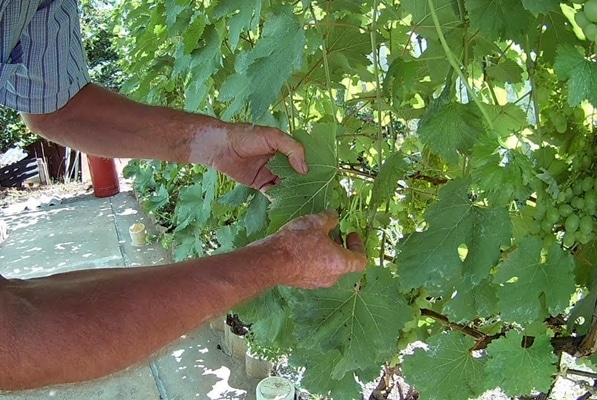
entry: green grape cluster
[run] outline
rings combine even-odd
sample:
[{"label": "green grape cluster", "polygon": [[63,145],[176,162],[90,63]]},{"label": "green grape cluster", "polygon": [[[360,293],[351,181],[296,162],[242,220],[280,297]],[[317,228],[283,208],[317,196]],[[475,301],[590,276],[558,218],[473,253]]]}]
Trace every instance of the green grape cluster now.
[{"label": "green grape cluster", "polygon": [[597,41],[597,0],[573,0],[574,3],[583,4],[582,10],[578,10],[575,16],[575,20],[578,26],[582,29],[585,36],[588,40],[593,41]]},{"label": "green grape cluster", "polygon": [[560,236],[565,247],[573,247],[576,243],[585,244],[596,238],[597,196],[597,178],[587,175],[578,179],[574,184],[559,193],[556,200],[547,205],[538,202],[535,210],[533,230],[535,234],[557,232]]}]

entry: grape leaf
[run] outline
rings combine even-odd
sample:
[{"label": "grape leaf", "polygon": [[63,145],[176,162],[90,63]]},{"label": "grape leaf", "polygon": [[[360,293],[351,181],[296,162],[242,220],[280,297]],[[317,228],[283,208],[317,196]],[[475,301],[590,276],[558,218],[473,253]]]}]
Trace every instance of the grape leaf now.
[{"label": "grape leaf", "polygon": [[554,64],[554,68],[559,79],[568,81],[568,102],[573,107],[579,105],[582,101],[587,100],[594,106],[597,106],[597,63],[586,59],[579,51],[572,46],[567,44],[558,45],[556,60]]},{"label": "grape leaf", "polygon": [[207,171],[203,174],[202,181],[181,189],[178,200],[176,204],[175,219],[176,226],[175,233],[186,228],[191,224],[202,226],[206,223],[211,215],[211,204],[215,197],[215,191],[217,183],[217,171],[209,167]]},{"label": "grape leaf", "polygon": [[170,201],[170,197],[169,193],[164,184],[161,184],[158,190],[150,196],[146,200],[143,205],[145,211],[149,212],[157,210],[167,205]]},{"label": "grape leaf", "polygon": [[175,219],[176,227],[176,231],[182,230],[195,220],[203,219],[203,211],[200,206],[203,202],[203,190],[201,182],[198,182],[188,187],[182,188],[180,191],[178,200],[176,206]]},{"label": "grape leaf", "polygon": [[305,44],[305,33],[302,25],[290,6],[278,6],[266,20],[263,27],[262,35],[254,47],[238,56],[235,65],[236,73],[230,75],[222,85],[218,99],[224,101],[232,100],[232,102],[221,118],[229,119],[235,116],[243,107],[247,101],[250,105],[253,121],[258,120],[267,110],[269,106],[279,96],[281,87],[291,75],[294,70],[300,68],[302,64],[303,49]]},{"label": "grape leaf", "polygon": [[[468,182],[464,180],[456,180],[447,184],[440,190],[439,201],[429,207],[424,217],[430,224],[426,231],[413,233],[399,243],[397,261],[401,287],[403,291],[425,286],[430,290],[434,289],[437,294],[444,294],[453,287],[452,281],[458,280],[464,274],[470,276],[474,285],[488,276],[490,270],[499,259],[501,245],[510,242],[511,225],[507,211],[502,208],[488,208],[475,206],[468,197]],[[459,252],[460,245],[465,245],[467,250],[466,256],[462,262]]]},{"label": "grape leaf", "polygon": [[507,149],[499,146],[497,141],[488,140],[476,145],[472,155],[473,174],[473,182],[484,194],[492,205],[501,206],[506,206],[514,200],[525,199],[531,194],[532,183],[537,180],[532,161],[524,154],[515,149]]},{"label": "grape leaf", "polygon": [[359,282],[362,274],[350,274],[343,277],[331,288],[304,292],[302,297],[295,299],[294,316],[298,336],[310,339],[306,342],[300,344],[302,348],[314,348],[324,352],[336,349],[340,350],[340,356],[328,376],[335,380],[340,380],[356,371],[368,369],[373,366],[378,366],[396,353],[397,332],[404,327],[405,323],[413,319],[413,312],[396,290],[393,276],[387,269],[372,267],[367,270],[363,283]]},{"label": "grape leaf", "polygon": [[332,73],[344,74],[365,68],[370,65],[370,60],[367,55],[371,50],[371,35],[359,29],[360,23],[360,19],[353,17],[346,17],[334,22],[328,29],[326,33],[327,40],[326,44],[329,66]]},{"label": "grape leaf", "polygon": [[502,106],[485,104],[485,109],[494,124],[495,131],[502,137],[506,137],[519,132],[528,125],[527,116],[525,112],[518,106],[512,103],[508,103]]},{"label": "grape leaf", "polygon": [[234,207],[238,207],[242,205],[247,202],[250,196],[256,192],[256,190],[247,186],[241,184],[237,184],[234,188],[223,196],[218,199],[221,204],[229,205]]},{"label": "grape leaf", "polygon": [[336,146],[335,137],[335,126],[326,124],[318,124],[313,127],[311,134],[301,130],[295,131],[294,137],[303,144],[309,169],[309,173],[305,175],[298,174],[289,163],[287,157],[280,155],[275,156],[268,165],[271,171],[282,179],[282,183],[269,189],[268,194],[273,198],[269,212],[270,220],[269,233],[274,232],[286,223],[293,219],[303,215],[320,212],[328,208],[331,199],[332,187],[337,170]]},{"label": "grape leaf", "polygon": [[[302,352],[292,352],[289,357],[289,362],[298,367],[305,367],[305,371],[300,385],[312,393],[326,395],[330,393],[333,399],[357,399],[361,398],[361,387],[357,382],[353,374],[346,374],[342,379],[330,379],[333,366],[340,362],[342,356],[339,350],[334,349],[324,352],[314,352],[310,353]],[[378,374],[380,368],[376,368]]]},{"label": "grape leaf", "polygon": [[474,343],[473,339],[456,332],[449,332],[435,335],[430,337],[427,342],[429,347],[427,351],[420,348],[416,349],[413,355],[404,356],[403,367],[403,372],[407,381],[414,386],[420,394],[421,398],[429,400],[463,400],[477,397],[486,390],[483,386],[484,360],[472,356],[470,349]]},{"label": "grape leaf", "polygon": [[267,215],[267,208],[269,204],[269,200],[261,192],[256,192],[247,209],[244,220],[247,235],[250,236],[265,229],[266,229],[268,220]]},{"label": "grape leaf", "polygon": [[523,336],[520,332],[510,330],[505,336],[491,342],[487,348],[487,357],[486,372],[488,381],[492,387],[500,387],[507,395],[515,397],[523,395],[529,395],[534,389],[546,393],[552,385],[553,376],[557,371],[554,364],[557,359],[553,352],[550,339],[547,335],[536,336],[531,346],[526,348],[522,346]]},{"label": "grape leaf", "polygon": [[370,208],[375,209],[385,201],[391,201],[397,189],[399,179],[404,178],[408,166],[406,163],[404,154],[399,152],[393,154],[384,161],[374,182],[371,193]]},{"label": "grape leaf", "polygon": [[[490,78],[500,82],[517,83],[522,82],[522,78],[523,70],[516,62],[510,59],[507,59],[495,65],[491,65],[486,68],[486,73]],[[508,103],[509,106],[516,106],[512,103]]]},{"label": "grape leaf", "polygon": [[560,0],[522,0],[523,5],[525,9],[526,9],[535,15],[540,14],[546,14],[552,11],[556,11],[560,10]]},{"label": "grape leaf", "polygon": [[546,63],[553,63],[555,59],[558,46],[563,43],[571,45],[582,45],[583,43],[575,34],[569,20],[564,14],[561,9],[549,12],[545,15],[539,15],[532,24],[536,27],[541,27],[541,29],[532,29],[528,32],[529,36],[530,52],[534,52],[541,53],[543,58]]},{"label": "grape leaf", "polygon": [[521,240],[517,249],[499,266],[494,278],[494,283],[500,285],[497,292],[502,316],[505,321],[534,322],[541,314],[543,302],[551,315],[556,315],[564,311],[569,305],[570,298],[575,289],[575,285],[573,273],[574,263],[573,257],[556,244],[549,247],[546,255],[542,254],[543,243],[539,238],[531,236]]},{"label": "grape leaf", "polygon": [[208,79],[218,70],[221,60],[220,48],[222,40],[214,26],[211,25],[206,27],[201,39],[203,44],[200,48],[194,50],[190,56],[190,62],[186,63],[184,53],[177,57],[176,64],[179,64],[179,59],[182,60],[179,68],[183,69],[188,68],[190,73],[190,82],[185,88],[185,110],[194,112],[198,109],[200,104],[206,96],[208,88],[207,83]]},{"label": "grape leaf", "polygon": [[483,280],[477,284],[472,284],[470,276],[464,276],[455,286],[455,293],[444,303],[443,312],[451,321],[458,323],[467,321],[471,321],[479,317],[487,317],[493,315],[497,310],[497,299],[495,287],[491,285],[489,279]]},{"label": "grape leaf", "polygon": [[[178,262],[186,259],[203,256],[204,254],[202,236],[199,228],[195,226],[190,226],[182,230],[178,230],[174,235],[175,239],[177,242],[174,251],[174,259]],[[183,239],[179,239],[181,235]],[[198,232],[194,232],[196,229]]]},{"label": "grape leaf", "polygon": [[291,6],[279,6],[265,21],[261,37],[255,46],[249,53],[246,61],[248,66],[246,74],[254,90],[250,92],[248,98],[254,120],[258,119],[268,108],[271,103],[279,96],[281,88],[294,70],[301,67],[305,36],[303,26],[293,12]]},{"label": "grape leaf", "polygon": [[506,39],[511,40],[520,40],[527,31],[533,18],[532,14],[527,11],[520,0],[465,0],[465,5],[468,11],[471,27],[480,31],[490,40]]},{"label": "grape leaf", "polygon": [[[401,5],[406,11],[412,15],[412,23],[416,32],[422,36],[429,39],[437,39],[438,35],[429,9],[428,0],[402,0]],[[462,23],[458,10],[458,2],[455,0],[434,0],[434,7],[442,29],[445,34]]]},{"label": "grape leaf", "polygon": [[433,113],[422,119],[419,125],[418,133],[422,141],[427,144],[433,151],[437,153],[450,163],[457,163],[459,154],[466,155],[470,155],[474,144],[485,130],[480,113],[473,104],[449,103],[441,106],[437,112]]},{"label": "grape leaf", "polygon": [[183,35],[184,54],[190,54],[197,46],[206,26],[206,20],[205,16],[200,13],[196,13],[194,16],[194,20],[188,25],[186,31]]},{"label": "grape leaf", "polygon": [[218,19],[228,14],[232,14],[232,15],[227,22],[229,33],[227,36],[231,50],[234,51],[238,45],[241,33],[250,28],[255,29],[258,22],[261,11],[261,0],[253,0],[250,2],[244,1],[246,2],[241,3],[236,0],[224,0],[217,2],[212,14],[214,18]]},{"label": "grape leaf", "polygon": [[248,303],[235,307],[234,311],[239,314],[240,319],[246,323],[251,324],[251,333],[255,342],[262,346],[274,346],[288,348],[295,346],[294,326],[294,322],[290,315],[290,310],[286,299],[279,287],[275,287],[266,291]]}]

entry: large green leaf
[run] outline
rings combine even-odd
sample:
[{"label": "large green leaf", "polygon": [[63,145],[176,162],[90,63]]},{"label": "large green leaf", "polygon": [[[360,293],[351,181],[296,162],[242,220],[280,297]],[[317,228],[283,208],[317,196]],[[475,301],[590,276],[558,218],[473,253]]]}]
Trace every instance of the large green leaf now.
[{"label": "large green leaf", "polygon": [[266,229],[268,221],[267,209],[270,201],[261,192],[257,192],[249,204],[244,220],[247,235],[250,236]]},{"label": "large green leaf", "polygon": [[294,137],[304,145],[307,163],[309,167],[309,174],[301,175],[294,170],[284,155],[276,155],[268,165],[271,171],[282,179],[282,183],[271,188],[267,193],[274,198],[269,209],[270,223],[269,231],[274,232],[289,221],[303,215],[320,212],[329,208],[334,179],[337,171],[335,132],[335,126],[326,124],[318,124],[313,127],[311,134],[301,130],[295,132]]},{"label": "large green leaf", "polygon": [[526,339],[531,344],[523,347],[523,335],[519,332],[511,330],[505,336],[491,342],[487,348],[488,359],[486,369],[489,385],[493,387],[500,387],[508,396],[515,396],[530,395],[533,390],[548,392],[552,384],[556,368],[554,364],[557,359],[553,352],[549,337],[544,335]]},{"label": "large green leaf", "polygon": [[236,0],[222,0],[217,2],[212,13],[214,18],[220,18],[226,15],[230,15],[227,25],[229,32],[228,39],[231,51],[234,51],[237,47],[242,33],[249,29],[255,29],[261,12],[261,0],[255,0],[240,2]]},{"label": "large green leaf", "polygon": [[293,352],[290,356],[289,361],[295,365],[306,368],[301,385],[315,395],[316,393],[326,395],[331,394],[333,400],[352,399],[359,399],[361,395],[361,388],[357,382],[353,374],[346,374],[342,379],[331,379],[332,369],[342,358],[340,351],[335,349],[324,352]]},{"label": "large green leaf", "polygon": [[404,178],[408,167],[403,153],[395,153],[386,159],[382,165],[376,178],[372,188],[370,207],[375,209],[384,202],[388,202],[392,201],[398,186],[398,181]]},{"label": "large green leaf", "polygon": [[539,14],[546,14],[552,11],[559,11],[560,7],[560,0],[522,0],[524,8],[536,15]]},{"label": "large green leaf", "polygon": [[442,310],[445,315],[452,321],[457,323],[471,321],[479,317],[488,317],[497,313],[497,302],[496,287],[490,284],[490,279],[486,279],[474,285],[470,276],[465,275],[459,280],[455,282],[454,292],[445,303]]},{"label": "large green leaf", "polygon": [[290,6],[278,6],[264,23],[262,34],[255,46],[238,58],[235,67],[237,72],[229,77],[223,85],[220,94],[220,100],[227,100],[234,99],[230,108],[223,117],[227,119],[237,114],[245,102],[249,103],[253,120],[258,120],[267,110],[270,105],[279,97],[281,88],[293,71],[301,67],[305,40],[305,33],[302,25]]},{"label": "large green leaf", "polygon": [[494,282],[500,285],[497,292],[503,319],[507,321],[515,321],[520,323],[533,322],[542,316],[543,304],[551,315],[556,315],[562,312],[569,306],[570,298],[575,289],[574,277],[572,271],[574,267],[574,261],[571,255],[563,250],[559,245],[555,244],[549,247],[544,255],[542,241],[536,237],[531,236],[520,241],[517,248],[499,267],[494,278]]},{"label": "large green leaf", "polygon": [[[475,285],[487,277],[491,268],[497,263],[500,255],[500,245],[510,243],[511,225],[506,209],[475,206],[469,198],[467,180],[457,180],[449,183],[440,190],[440,200],[429,208],[424,217],[430,224],[426,231],[413,233],[399,243],[397,260],[402,290],[407,291],[413,288],[425,287],[439,294],[445,294],[453,288],[455,281],[468,274]],[[463,245],[466,249],[465,255]]]},{"label": "large green leaf", "polygon": [[181,189],[176,206],[176,217],[175,222],[177,226],[175,230],[177,232],[182,230],[191,225],[203,226],[208,220],[211,215],[211,204],[214,200],[217,182],[217,171],[213,169],[209,168],[202,178],[202,181]]},{"label": "large green leaf", "polygon": [[521,0],[465,0],[465,4],[469,14],[471,27],[479,30],[491,40],[506,39],[511,39],[519,41],[527,31],[534,16],[524,8]]},{"label": "large green leaf", "polygon": [[340,350],[340,356],[334,364],[329,378],[340,381],[347,374],[351,375],[378,365],[389,359],[397,351],[396,344],[398,332],[414,317],[413,312],[396,290],[392,275],[388,270],[377,267],[370,267],[362,281],[361,274],[350,274],[342,277],[336,285],[331,288],[305,292],[296,301],[293,316],[296,322],[297,336],[304,339],[299,344],[299,348],[310,348],[326,352],[336,349]]},{"label": "large green leaf", "polygon": [[470,155],[474,145],[479,138],[481,138],[485,130],[480,112],[473,104],[450,103],[442,105],[438,111],[421,120],[418,132],[422,140],[429,145],[431,149],[443,157],[449,162],[457,164],[459,155]]},{"label": "large green leaf", "polygon": [[556,61],[554,65],[555,70],[559,79],[568,81],[568,101],[571,106],[578,106],[582,101],[587,100],[593,105],[597,106],[597,63],[586,59],[577,49],[567,44],[563,44],[558,47]]},{"label": "large green leaf", "polygon": [[470,350],[474,343],[474,339],[455,332],[436,334],[428,339],[428,350],[416,349],[413,355],[405,356],[403,364],[403,372],[407,382],[415,386],[424,400],[464,400],[477,397],[485,391],[484,383],[484,360],[473,356]]},{"label": "large green leaf", "polygon": [[[404,9],[412,15],[412,23],[415,31],[419,34],[429,39],[437,39],[438,35],[431,14],[427,0],[402,0],[401,4]],[[444,34],[462,24],[462,20],[459,14],[458,4],[458,0],[433,0],[434,8],[439,20],[440,26]]]}]

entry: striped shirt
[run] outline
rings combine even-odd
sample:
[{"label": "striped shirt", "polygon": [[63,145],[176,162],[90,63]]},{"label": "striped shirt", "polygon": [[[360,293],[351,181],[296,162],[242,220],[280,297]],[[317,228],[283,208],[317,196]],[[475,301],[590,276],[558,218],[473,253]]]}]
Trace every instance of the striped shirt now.
[{"label": "striped shirt", "polygon": [[0,0],[0,104],[19,111],[36,114],[52,112],[60,108],[84,86],[90,81],[80,34],[77,0]]}]

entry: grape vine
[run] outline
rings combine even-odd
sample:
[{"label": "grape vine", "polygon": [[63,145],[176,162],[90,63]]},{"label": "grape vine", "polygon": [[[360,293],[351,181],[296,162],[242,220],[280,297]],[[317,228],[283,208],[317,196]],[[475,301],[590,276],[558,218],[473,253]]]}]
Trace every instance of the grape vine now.
[{"label": "grape vine", "polygon": [[[218,1],[158,0],[148,3],[129,1],[119,7],[116,27],[124,71],[129,77],[122,90],[141,101],[172,106],[234,120],[280,127],[304,143],[311,172],[306,177],[294,173],[283,156],[275,157],[270,166],[283,180],[268,194],[273,200],[200,166],[137,161],[127,169],[146,201],[146,210],[162,217],[168,227],[163,242],[176,244],[177,260],[240,247],[274,231],[291,218],[327,208],[339,210],[341,231],[359,231],[365,238],[370,264],[364,274],[347,275],[331,289],[307,291],[278,286],[234,311],[251,326],[251,341],[286,354],[292,364],[306,369],[300,385],[311,392],[339,399],[360,398],[361,384],[378,379],[382,370],[400,370],[424,399],[469,399],[498,387],[511,398],[541,392],[549,395],[564,372],[577,370],[562,363],[564,352],[592,368],[597,347],[597,322],[594,318],[597,296],[597,160],[594,117],[597,100],[597,0],[312,0],[274,2],[222,0]],[[413,350],[412,343],[426,344]]]}]

